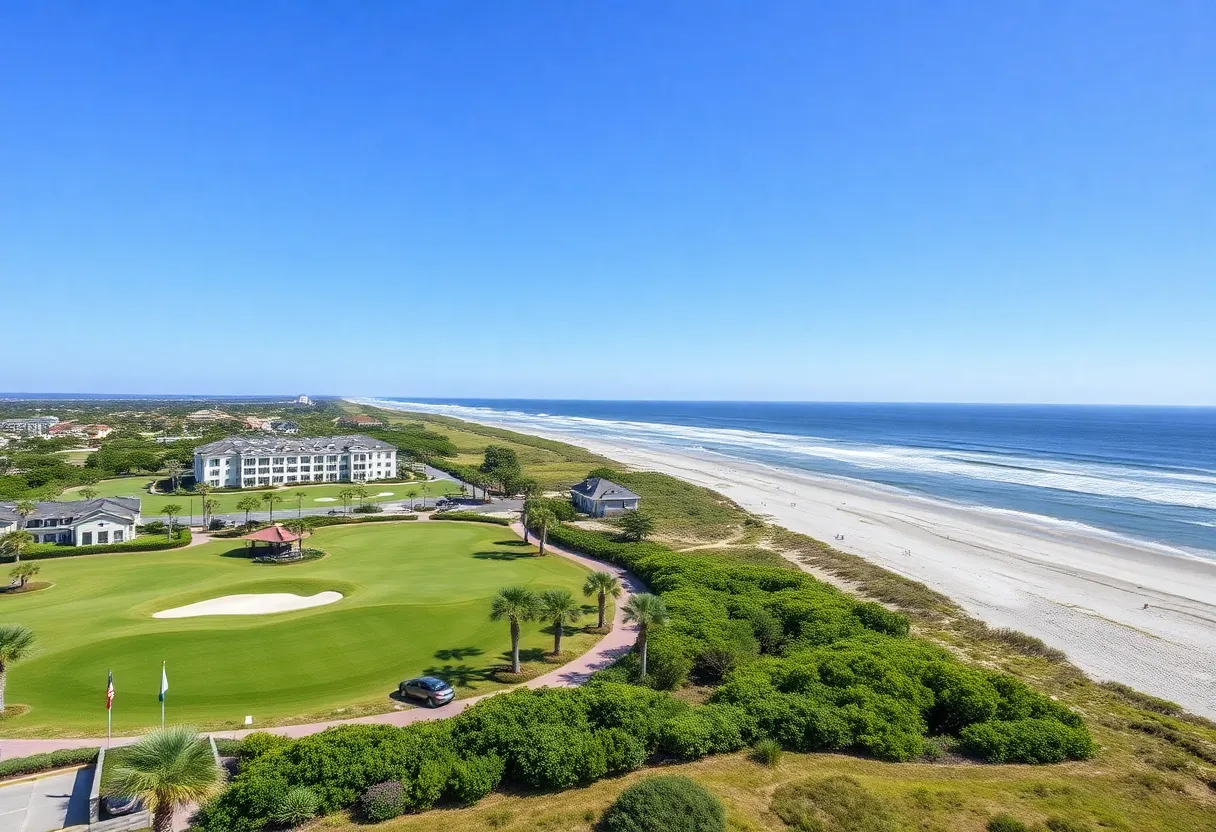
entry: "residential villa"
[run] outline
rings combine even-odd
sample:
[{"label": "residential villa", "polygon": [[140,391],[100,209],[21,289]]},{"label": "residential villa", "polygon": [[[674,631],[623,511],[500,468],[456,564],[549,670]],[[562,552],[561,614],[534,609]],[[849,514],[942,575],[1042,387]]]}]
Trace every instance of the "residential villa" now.
[{"label": "residential villa", "polygon": [[335,420],[335,424],[341,426],[347,426],[359,428],[384,427],[385,423],[383,420],[360,414],[340,417]]},{"label": "residential villa", "polygon": [[43,417],[19,418],[0,420],[0,432],[19,434],[25,436],[46,436],[52,427],[60,422],[59,418],[54,416],[41,416]]},{"label": "residential villa", "polygon": [[294,435],[299,432],[299,426],[295,421],[289,420],[274,420],[268,423],[268,430],[275,433]]},{"label": "residential villa", "polygon": [[362,435],[304,438],[269,437],[263,438],[231,437],[194,448],[194,481],[214,487],[238,488],[313,482],[360,482],[397,477],[397,448],[391,444]]},{"label": "residential villa", "polygon": [[571,496],[574,506],[580,511],[596,518],[637,509],[639,504],[639,495],[616,483],[599,477],[591,477],[572,487]]},{"label": "residential villa", "polygon": [[129,541],[136,536],[136,527],[141,523],[139,498],[106,497],[89,500],[64,502],[38,502],[34,511],[22,519],[11,502],[0,502],[0,535],[22,528],[29,532],[37,543],[51,543],[74,546],[99,545]]}]

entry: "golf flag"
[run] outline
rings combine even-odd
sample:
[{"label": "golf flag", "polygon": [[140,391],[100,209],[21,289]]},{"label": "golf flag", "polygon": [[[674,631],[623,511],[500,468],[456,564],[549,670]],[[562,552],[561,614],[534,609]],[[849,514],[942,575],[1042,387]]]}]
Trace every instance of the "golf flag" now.
[{"label": "golf flag", "polygon": [[106,697],[106,707],[107,711],[111,710],[115,694],[112,671],[110,671],[108,675],[108,681]]},{"label": "golf flag", "polygon": [[169,688],[166,670],[164,663],[162,665],[162,677],[159,695],[159,701],[164,702],[165,700],[165,695]]}]

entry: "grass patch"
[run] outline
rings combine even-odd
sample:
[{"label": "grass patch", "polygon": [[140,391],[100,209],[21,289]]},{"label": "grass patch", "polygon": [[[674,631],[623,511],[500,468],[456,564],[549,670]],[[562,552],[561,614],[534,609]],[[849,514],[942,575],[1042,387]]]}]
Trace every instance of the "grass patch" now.
[{"label": "grass patch", "polygon": [[[580,597],[585,570],[563,558],[514,557],[532,551],[496,527],[470,523],[400,523],[334,526],[316,531],[308,543],[329,553],[329,557],[295,564],[291,570],[270,569],[245,557],[226,557],[234,542],[222,540],[180,551],[45,561],[42,575],[58,584],[54,593],[12,597],[5,602],[5,622],[27,625],[38,635],[39,652],[9,672],[8,701],[32,706],[26,715],[0,722],[0,736],[105,735],[105,712],[100,707],[109,670],[113,669],[117,696],[114,712],[115,733],[128,733],[159,723],[158,686],[161,660],[168,660],[170,719],[212,728],[239,727],[247,713],[261,726],[297,720],[302,715],[321,718],[389,710],[396,704],[390,697],[401,679],[430,672],[451,681],[463,695],[493,688],[492,669],[503,664],[510,643],[507,625],[487,619],[491,596],[504,585],[523,584],[535,589],[566,588]],[[329,588],[344,593],[343,601],[322,607],[272,615],[153,619],[154,612],[218,596],[252,592],[292,592],[308,596]],[[523,650],[550,650],[552,638],[540,621],[524,625]],[[563,645],[573,654],[584,652],[598,637],[572,630]],[[588,604],[585,621],[595,622]]]}]

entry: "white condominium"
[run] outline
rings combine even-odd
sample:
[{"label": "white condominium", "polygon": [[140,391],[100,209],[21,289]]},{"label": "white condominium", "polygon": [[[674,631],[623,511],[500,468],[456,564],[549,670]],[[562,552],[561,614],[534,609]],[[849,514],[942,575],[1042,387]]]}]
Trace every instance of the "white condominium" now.
[{"label": "white condominium", "polygon": [[389,443],[363,435],[347,435],[313,438],[279,437],[255,438],[233,437],[194,448],[194,481],[214,487],[249,487],[314,482],[369,481],[397,477],[397,449]]}]

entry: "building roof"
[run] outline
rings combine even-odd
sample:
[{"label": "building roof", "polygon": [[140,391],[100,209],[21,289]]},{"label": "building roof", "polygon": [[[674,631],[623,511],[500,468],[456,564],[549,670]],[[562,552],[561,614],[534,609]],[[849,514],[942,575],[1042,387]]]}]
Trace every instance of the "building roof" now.
[{"label": "building roof", "polygon": [[254,541],[273,543],[290,543],[300,540],[300,535],[291,532],[276,524],[272,526],[252,532],[242,536],[242,539]]},{"label": "building roof", "polygon": [[[36,502],[36,510],[28,516],[26,520],[36,519],[40,520],[51,519],[76,518],[99,512],[103,512],[132,519],[140,513],[140,498],[103,497],[90,500],[55,502]],[[0,502],[0,520],[15,522],[19,521],[20,517],[15,510],[15,502]]]},{"label": "building roof", "polygon": [[396,450],[392,444],[363,435],[343,435],[323,437],[231,437],[196,447],[193,453],[201,455],[241,453],[250,454],[334,453],[352,451],[371,451]]},{"label": "building roof", "polygon": [[595,501],[606,500],[619,500],[640,499],[639,495],[620,485],[606,479],[598,477],[590,477],[570,489],[587,498]]}]

